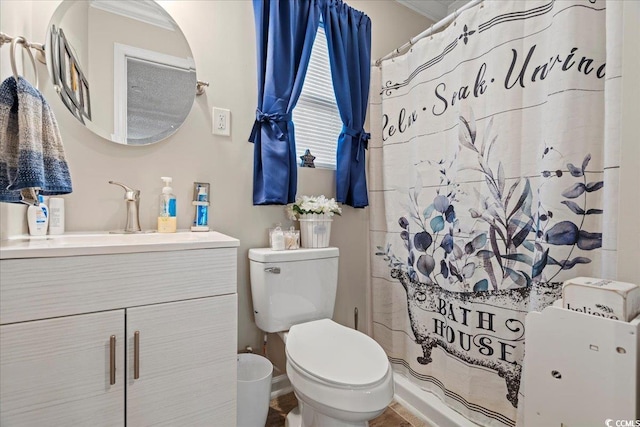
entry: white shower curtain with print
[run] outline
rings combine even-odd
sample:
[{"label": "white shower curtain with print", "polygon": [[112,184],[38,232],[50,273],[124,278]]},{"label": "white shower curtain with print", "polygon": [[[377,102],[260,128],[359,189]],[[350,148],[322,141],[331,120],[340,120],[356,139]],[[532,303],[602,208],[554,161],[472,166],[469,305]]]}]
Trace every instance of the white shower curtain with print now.
[{"label": "white shower curtain with print", "polygon": [[424,389],[432,391],[453,408],[483,426],[515,426],[526,392],[521,381],[524,351],[525,316],[529,311],[542,309],[559,297],[562,281],[577,276],[615,278],[619,156],[621,2],[598,0],[487,0],[481,5],[466,11],[442,32],[421,40],[406,54],[385,62],[372,73],[370,181],[373,318],[373,336],[384,347],[395,369]]}]

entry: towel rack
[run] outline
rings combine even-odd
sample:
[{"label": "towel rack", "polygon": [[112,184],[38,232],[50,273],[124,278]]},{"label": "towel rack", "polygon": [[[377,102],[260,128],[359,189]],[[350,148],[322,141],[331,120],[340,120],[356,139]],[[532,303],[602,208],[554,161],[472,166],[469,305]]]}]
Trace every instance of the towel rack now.
[{"label": "towel rack", "polygon": [[209,82],[198,80],[197,79],[196,88],[196,95],[199,96],[205,93],[205,87],[207,87],[209,86]]},{"label": "towel rack", "polygon": [[[38,75],[35,60],[31,49],[35,49],[39,51],[40,55],[44,53],[44,46],[41,44],[28,42],[27,39],[21,36],[11,37],[4,33],[0,33],[0,46],[6,43],[11,43],[10,54],[10,61],[13,74],[17,81],[19,76],[16,63],[16,44],[21,44],[22,46],[27,52],[33,67],[35,78],[35,87],[37,88],[39,84]],[[46,62],[39,58],[41,62],[45,63]],[[41,58],[45,58],[43,54]]]},{"label": "towel rack", "polygon": [[34,87],[38,89],[39,83],[35,60],[30,48],[26,45],[27,41],[23,37],[19,36],[14,38],[11,42],[11,56],[10,58],[12,71],[14,76],[17,82],[19,76],[16,65],[15,50],[16,44],[19,43],[25,48],[31,61],[33,67],[35,78],[35,83]]},{"label": "towel rack", "polygon": [[[32,43],[27,41],[24,37],[19,37],[24,40],[24,46],[34,49],[38,51],[37,59],[44,64],[47,64],[44,56],[45,48],[43,44],[37,43]],[[14,38],[6,34],[7,33],[0,32],[0,46],[6,43],[10,43]]]}]

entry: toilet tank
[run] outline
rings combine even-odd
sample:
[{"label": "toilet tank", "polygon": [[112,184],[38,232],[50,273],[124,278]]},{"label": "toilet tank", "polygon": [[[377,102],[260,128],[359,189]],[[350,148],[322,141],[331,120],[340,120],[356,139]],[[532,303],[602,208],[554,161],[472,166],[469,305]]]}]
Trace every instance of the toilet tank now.
[{"label": "toilet tank", "polygon": [[254,313],[257,326],[262,330],[269,333],[286,331],[295,324],[325,318],[332,318],[335,302],[338,274],[338,262],[339,252],[338,248],[326,248],[273,251],[269,248],[249,249],[251,287]]}]

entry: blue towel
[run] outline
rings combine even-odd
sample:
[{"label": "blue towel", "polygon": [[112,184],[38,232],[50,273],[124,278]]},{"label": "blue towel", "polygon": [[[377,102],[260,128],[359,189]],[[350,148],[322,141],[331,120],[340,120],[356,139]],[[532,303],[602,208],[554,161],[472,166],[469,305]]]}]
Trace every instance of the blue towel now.
[{"label": "blue towel", "polygon": [[60,134],[53,112],[41,93],[23,78],[8,77],[0,85],[0,202],[37,204],[37,194],[48,195],[68,194],[72,192],[72,184]]}]

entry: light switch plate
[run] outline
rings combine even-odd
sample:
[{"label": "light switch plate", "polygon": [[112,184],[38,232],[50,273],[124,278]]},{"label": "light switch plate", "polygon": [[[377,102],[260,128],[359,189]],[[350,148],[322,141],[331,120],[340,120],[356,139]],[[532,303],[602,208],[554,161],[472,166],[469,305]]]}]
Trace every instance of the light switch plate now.
[{"label": "light switch plate", "polygon": [[221,108],[213,107],[212,114],[212,130],[214,135],[230,136],[230,124],[231,114],[230,110]]}]

